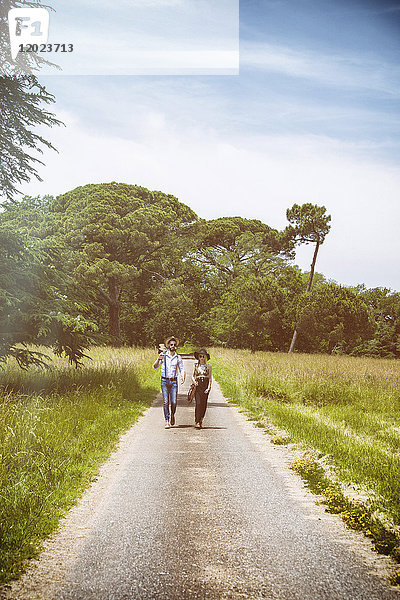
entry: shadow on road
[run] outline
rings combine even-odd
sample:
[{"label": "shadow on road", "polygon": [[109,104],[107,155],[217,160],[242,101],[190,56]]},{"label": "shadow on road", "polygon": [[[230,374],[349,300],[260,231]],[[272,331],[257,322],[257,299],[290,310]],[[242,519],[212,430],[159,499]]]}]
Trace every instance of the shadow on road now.
[{"label": "shadow on road", "polygon": [[[195,405],[194,399],[191,403],[187,402],[187,394],[178,394],[177,399],[177,405],[181,407],[186,406],[190,407]],[[234,405],[223,402],[218,402],[208,401],[207,406],[210,407],[215,407],[232,408]],[[154,402],[154,406],[162,406],[163,402],[162,396],[158,395]]]},{"label": "shadow on road", "polygon": [[200,430],[226,430],[227,428],[227,427],[209,426],[205,426],[203,425]]},{"label": "shadow on road", "polygon": [[[183,425],[176,425],[170,428],[173,429],[181,429],[188,428],[195,429],[194,425],[190,425],[187,424]],[[227,429],[226,427],[210,426],[205,426],[203,425],[201,429],[205,430],[206,429],[223,430]]]}]

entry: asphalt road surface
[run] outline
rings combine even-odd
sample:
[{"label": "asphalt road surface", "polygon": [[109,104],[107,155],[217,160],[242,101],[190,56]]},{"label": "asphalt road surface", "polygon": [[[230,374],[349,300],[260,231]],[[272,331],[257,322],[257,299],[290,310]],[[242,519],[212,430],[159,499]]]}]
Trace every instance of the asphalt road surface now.
[{"label": "asphalt road surface", "polygon": [[289,469],[290,450],[270,444],[266,436],[223,398],[218,386],[214,384],[202,430],[194,429],[194,407],[186,402],[187,382],[178,396],[177,422],[173,428],[165,430],[160,397],[131,430],[123,436],[119,449],[101,471],[99,478],[68,516],[60,532],[50,539],[41,558],[22,580],[11,587],[4,597],[16,599],[58,600],[247,599],[292,600],[374,600],[399,599],[399,593],[385,583],[389,561],[371,552],[369,542],[360,535],[347,530],[337,516],[327,514],[304,487],[299,477]]}]

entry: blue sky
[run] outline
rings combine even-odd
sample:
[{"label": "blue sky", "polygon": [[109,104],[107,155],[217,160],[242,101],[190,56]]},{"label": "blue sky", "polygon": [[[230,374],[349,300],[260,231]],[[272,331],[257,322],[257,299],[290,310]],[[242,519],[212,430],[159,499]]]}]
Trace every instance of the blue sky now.
[{"label": "blue sky", "polygon": [[[238,75],[203,75],[47,76],[41,78],[56,97],[55,111],[67,127],[44,132],[60,153],[45,153],[46,168],[41,168],[43,183],[32,182],[22,190],[28,194],[60,193],[90,182],[122,181],[172,193],[206,219],[235,214],[260,219],[277,228],[286,227],[285,210],[295,203],[311,202],[325,205],[332,216],[332,229],[320,251],[317,269],[329,278],[346,285],[365,283],[368,287],[383,286],[400,291],[400,237],[397,230],[400,219],[400,175],[398,167],[400,155],[400,2],[297,0],[242,0],[240,4],[240,71]],[[153,25],[158,15],[165,21],[169,9],[174,10],[174,17],[188,13],[189,0],[123,0],[128,11],[147,4]],[[306,270],[312,258],[312,248],[302,247],[295,261]],[[76,0],[71,4],[83,11],[90,3]],[[99,0],[98,5],[112,10],[109,0]],[[127,40],[129,30],[128,19],[121,34]],[[199,40],[213,35],[203,29]]]}]

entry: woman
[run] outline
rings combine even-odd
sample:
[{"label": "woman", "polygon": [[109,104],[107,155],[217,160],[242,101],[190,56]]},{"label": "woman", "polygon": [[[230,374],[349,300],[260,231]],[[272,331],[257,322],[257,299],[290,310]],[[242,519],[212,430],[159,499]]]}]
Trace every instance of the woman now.
[{"label": "woman", "polygon": [[206,349],[202,349],[193,354],[198,362],[195,364],[193,373],[192,380],[196,387],[195,396],[195,427],[199,430],[202,426],[202,422],[206,411],[208,396],[211,389],[212,377],[212,368],[207,361],[211,358]]}]

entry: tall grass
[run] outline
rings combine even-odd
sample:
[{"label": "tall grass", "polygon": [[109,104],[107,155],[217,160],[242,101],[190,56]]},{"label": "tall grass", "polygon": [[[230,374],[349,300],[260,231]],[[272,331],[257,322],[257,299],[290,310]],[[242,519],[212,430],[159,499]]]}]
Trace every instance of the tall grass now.
[{"label": "tall grass", "polygon": [[10,362],[0,374],[0,388],[2,395],[0,406],[1,429],[0,438],[0,582],[5,582],[21,573],[25,559],[35,556],[40,548],[40,541],[55,528],[60,518],[83,491],[113,449],[119,437],[137,418],[152,401],[158,388],[157,378],[151,367],[154,351],[142,350],[95,348],[90,353],[93,360],[87,360],[81,369],[72,368],[63,360],[54,357],[53,367],[45,371],[34,369],[24,372]]},{"label": "tall grass", "polygon": [[383,512],[396,526],[400,526],[400,362],[395,360],[379,360],[337,356],[265,353],[261,352],[233,351],[214,349],[213,354],[215,375],[227,395],[247,410],[254,419],[262,422],[266,420],[287,431],[293,441],[304,444],[320,455],[328,458],[337,478],[347,486],[353,486],[368,498],[368,504],[372,510]]}]

